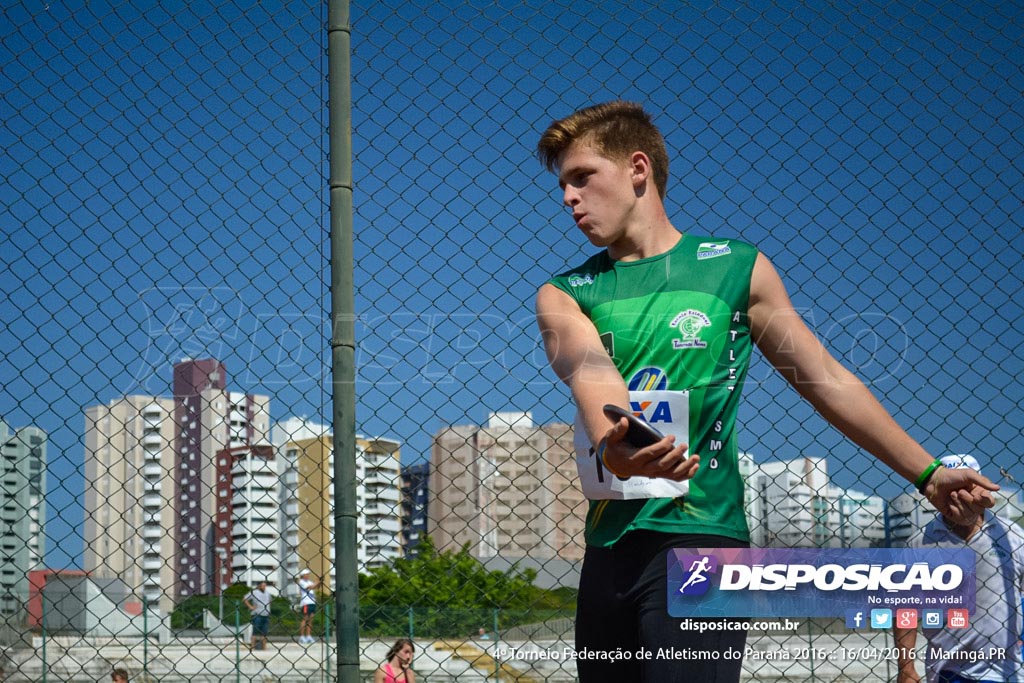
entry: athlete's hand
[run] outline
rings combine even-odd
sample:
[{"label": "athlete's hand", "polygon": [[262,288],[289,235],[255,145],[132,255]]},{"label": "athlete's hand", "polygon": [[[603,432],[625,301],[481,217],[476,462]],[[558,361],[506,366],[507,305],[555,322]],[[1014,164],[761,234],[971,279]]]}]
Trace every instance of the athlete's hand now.
[{"label": "athlete's hand", "polygon": [[671,435],[665,437],[655,444],[639,449],[634,448],[623,440],[628,430],[629,424],[626,418],[621,418],[608,431],[602,440],[604,461],[613,474],[625,478],[633,476],[642,476],[650,478],[663,478],[675,481],[683,481],[692,478],[698,470],[700,459],[699,455],[686,456],[688,444],[675,445],[675,436]]},{"label": "athlete's hand", "polygon": [[1001,488],[984,476],[970,468],[953,468],[939,467],[932,475],[925,487],[924,494],[939,512],[955,523],[965,525],[972,523],[986,508],[994,507],[994,499],[990,492]]}]

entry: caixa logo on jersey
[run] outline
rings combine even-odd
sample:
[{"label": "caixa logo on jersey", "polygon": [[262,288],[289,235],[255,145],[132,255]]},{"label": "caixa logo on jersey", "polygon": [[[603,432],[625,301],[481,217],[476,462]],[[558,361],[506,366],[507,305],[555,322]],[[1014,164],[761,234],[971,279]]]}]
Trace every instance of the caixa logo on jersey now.
[{"label": "caixa logo on jersey", "polygon": [[743,548],[715,549],[672,549],[667,555],[668,609],[670,615],[679,617],[834,616],[848,609],[865,609],[893,607],[925,609],[962,608],[974,611],[974,553],[968,549],[873,548],[755,549]]},{"label": "caixa logo on jersey", "polygon": [[667,400],[656,400],[650,395],[639,394],[645,398],[638,398],[637,392],[660,392],[668,389],[668,379],[664,370],[654,366],[643,368],[634,373],[628,382],[627,387],[633,396],[630,401],[631,411],[638,417],[653,425],[660,423],[674,423],[671,407]]}]

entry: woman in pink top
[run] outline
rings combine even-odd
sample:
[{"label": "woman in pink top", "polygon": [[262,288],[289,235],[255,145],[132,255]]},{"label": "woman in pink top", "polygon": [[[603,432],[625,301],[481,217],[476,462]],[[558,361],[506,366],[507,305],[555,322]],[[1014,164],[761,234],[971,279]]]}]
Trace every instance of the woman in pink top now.
[{"label": "woman in pink top", "polygon": [[374,683],[414,683],[416,679],[413,671],[409,668],[413,657],[414,649],[412,641],[408,639],[398,639],[386,655],[386,660],[376,671],[374,675]]}]

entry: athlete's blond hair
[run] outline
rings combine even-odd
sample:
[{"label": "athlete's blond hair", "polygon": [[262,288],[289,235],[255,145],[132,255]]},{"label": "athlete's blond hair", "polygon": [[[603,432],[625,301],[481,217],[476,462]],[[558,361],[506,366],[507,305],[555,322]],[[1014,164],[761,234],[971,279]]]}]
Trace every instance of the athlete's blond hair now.
[{"label": "athlete's blond hair", "polygon": [[549,171],[555,172],[563,155],[575,143],[584,142],[599,154],[615,161],[626,160],[634,151],[641,151],[651,160],[653,180],[661,198],[665,197],[668,178],[669,160],[663,136],[647,114],[639,104],[623,101],[614,101],[584,108],[564,118],[551,123],[541,137],[537,147],[538,157]]}]

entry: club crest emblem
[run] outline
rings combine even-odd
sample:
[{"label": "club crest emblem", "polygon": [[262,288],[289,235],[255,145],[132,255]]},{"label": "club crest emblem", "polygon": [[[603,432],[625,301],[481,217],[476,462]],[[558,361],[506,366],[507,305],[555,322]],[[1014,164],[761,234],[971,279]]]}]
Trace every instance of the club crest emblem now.
[{"label": "club crest emblem", "polygon": [[670,327],[678,329],[681,335],[682,339],[673,339],[673,349],[707,348],[707,343],[700,339],[701,330],[711,325],[710,319],[702,312],[693,309],[689,309],[678,314],[670,323]]}]

